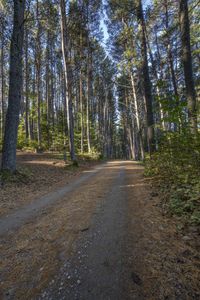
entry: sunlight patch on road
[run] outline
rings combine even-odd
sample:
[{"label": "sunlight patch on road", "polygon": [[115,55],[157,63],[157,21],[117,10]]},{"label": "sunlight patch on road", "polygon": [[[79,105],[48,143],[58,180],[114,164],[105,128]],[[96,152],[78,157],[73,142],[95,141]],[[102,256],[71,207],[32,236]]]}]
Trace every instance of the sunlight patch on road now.
[{"label": "sunlight patch on road", "polygon": [[129,188],[141,186],[144,186],[144,183],[136,183],[138,184],[134,184],[124,185],[120,186],[120,188]]},{"label": "sunlight patch on road", "polygon": [[86,170],[81,173],[94,173],[98,170],[94,169],[96,170]]}]

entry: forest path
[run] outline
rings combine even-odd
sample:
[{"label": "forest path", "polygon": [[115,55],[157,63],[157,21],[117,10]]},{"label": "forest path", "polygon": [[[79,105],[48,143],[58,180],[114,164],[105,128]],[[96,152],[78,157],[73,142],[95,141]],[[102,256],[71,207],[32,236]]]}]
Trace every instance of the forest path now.
[{"label": "forest path", "polygon": [[[118,162],[110,163],[103,168],[104,176],[109,177],[111,172],[113,179],[102,200],[97,206],[94,214],[88,227],[82,230],[83,233],[75,243],[75,251],[70,259],[65,260],[64,264],[54,279],[54,284],[51,283],[47,289],[45,289],[41,295],[41,299],[85,299],[89,300],[100,299],[104,300],[108,299],[119,300],[124,299],[129,299],[130,295],[126,288],[128,283],[132,282],[131,273],[127,272],[127,261],[129,257],[126,254],[127,243],[128,215],[128,192],[130,179],[139,175],[134,173],[140,166],[130,162]],[[136,293],[134,299],[139,299]],[[100,181],[97,185],[101,185]]]},{"label": "forest path", "polygon": [[134,300],[153,299],[151,300],[178,299],[184,300],[191,299],[200,299],[199,288],[198,252],[177,234],[176,224],[164,217],[160,211],[158,198],[152,197],[149,182],[143,177],[143,168],[140,164],[130,161],[111,161],[93,170],[89,170],[65,187],[50,195],[54,200],[44,200],[44,205],[39,204],[35,212],[31,210],[26,214],[30,217],[22,222],[15,219],[13,224],[9,221],[10,229],[6,234],[2,234],[0,252],[1,259],[0,286],[0,299],[7,300],[47,299],[51,300]]},{"label": "forest path", "polygon": [[42,213],[42,210],[53,204],[57,201],[61,200],[65,196],[77,188],[83,183],[88,180],[99,171],[103,168],[103,166],[99,166],[89,171],[84,171],[82,175],[78,178],[65,186],[62,187],[53,192],[51,192],[37,199],[31,203],[22,207],[18,208],[15,212],[2,217],[0,217],[0,235],[7,233],[23,225],[27,221],[35,216],[37,216]]},{"label": "forest path", "polygon": [[130,192],[129,184],[142,179],[143,167],[132,161],[112,161],[85,172],[69,184],[62,188],[41,198],[9,215],[1,219],[0,228],[2,239],[1,254],[3,258],[1,278],[2,287],[0,296],[4,299],[92,299],[126,299],[127,295],[124,283],[132,282],[130,273],[126,273],[126,261],[128,257],[126,253],[127,242],[128,202],[128,195],[133,199],[134,195]]}]

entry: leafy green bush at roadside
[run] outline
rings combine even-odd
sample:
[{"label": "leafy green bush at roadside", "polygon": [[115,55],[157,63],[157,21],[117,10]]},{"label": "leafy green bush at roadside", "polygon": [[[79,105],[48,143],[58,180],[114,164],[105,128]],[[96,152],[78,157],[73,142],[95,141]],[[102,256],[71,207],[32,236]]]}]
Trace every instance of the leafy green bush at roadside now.
[{"label": "leafy green bush at roadside", "polygon": [[181,217],[186,221],[195,224],[200,224],[200,135],[193,136],[188,132],[186,131],[182,133],[168,133],[164,136],[163,136],[157,152],[152,155],[151,159],[146,159],[145,164],[145,175],[149,177],[153,177],[158,186],[162,192],[163,197],[165,200],[166,207],[171,214]]}]

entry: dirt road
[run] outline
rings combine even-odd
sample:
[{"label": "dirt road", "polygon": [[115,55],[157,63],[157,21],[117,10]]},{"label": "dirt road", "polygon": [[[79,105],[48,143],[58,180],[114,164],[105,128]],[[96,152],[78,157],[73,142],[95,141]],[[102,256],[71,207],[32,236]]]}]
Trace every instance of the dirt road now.
[{"label": "dirt road", "polygon": [[[167,299],[200,299],[198,280],[198,267],[191,268],[191,257],[197,257],[198,253],[182,240],[178,238],[175,227],[165,218],[161,219],[160,212],[150,194],[150,187],[143,177],[143,168],[138,164],[128,161],[114,161],[85,172],[68,185],[28,205],[11,215],[0,220],[2,237],[1,252],[1,291],[0,298],[5,299],[70,299],[90,300]],[[196,277],[196,281],[191,281],[190,275]],[[178,259],[182,262],[178,263],[173,259]],[[187,269],[187,277],[183,274]]]}]

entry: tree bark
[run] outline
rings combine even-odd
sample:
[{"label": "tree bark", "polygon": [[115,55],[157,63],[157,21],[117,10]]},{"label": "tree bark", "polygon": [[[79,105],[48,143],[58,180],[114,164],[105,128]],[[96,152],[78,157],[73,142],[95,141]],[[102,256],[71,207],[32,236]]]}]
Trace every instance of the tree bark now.
[{"label": "tree bark", "polygon": [[69,65],[68,58],[68,49],[67,32],[66,13],[66,9],[65,4],[66,6],[65,0],[60,0],[61,21],[61,25],[62,43],[62,50],[64,65],[64,69],[66,85],[66,93],[67,115],[68,127],[69,135],[69,139],[70,157],[73,162],[77,161],[76,160],[74,142],[74,124],[72,106],[72,102],[70,90],[70,84],[69,80],[72,80],[71,76],[72,74],[71,69],[70,71],[71,66]]},{"label": "tree bark", "polygon": [[92,152],[91,151],[90,133],[90,109],[91,93],[91,66],[90,55],[90,51],[89,36],[88,39],[88,43],[87,41],[88,50],[87,67],[87,91],[86,108],[86,125],[87,139],[88,153]]},{"label": "tree bark", "polygon": [[79,87],[79,94],[80,100],[81,120],[81,153],[83,153],[84,149],[84,122],[83,107],[83,94],[82,79],[82,68],[80,71]]},{"label": "tree bark", "polygon": [[29,46],[28,39],[28,28],[26,28],[25,39],[25,124],[26,140],[30,139],[29,138],[29,69],[28,52],[28,44]]},{"label": "tree bark", "polygon": [[4,86],[5,82],[4,75],[4,20],[2,17],[2,32],[1,49],[1,138],[3,141],[4,131],[4,124],[5,120],[4,109]]},{"label": "tree bark", "polygon": [[2,170],[7,170],[13,173],[16,169],[16,156],[17,134],[19,122],[19,117],[21,96],[22,84],[22,54],[24,34],[24,18],[25,4],[25,0],[14,0],[14,10],[13,29],[10,50],[10,61],[9,84],[8,109],[6,116],[6,123],[4,139],[2,158]]},{"label": "tree bark", "polygon": [[131,83],[133,95],[134,104],[135,112],[136,125],[136,129],[138,137],[139,143],[140,152],[140,156],[141,160],[144,160],[144,156],[145,156],[143,144],[142,135],[141,123],[140,121],[138,105],[137,97],[136,95],[135,84],[132,72],[130,70]]},{"label": "tree bark", "polygon": [[153,151],[155,151],[155,147],[154,126],[153,110],[152,105],[153,99],[152,95],[151,84],[149,75],[149,71],[147,55],[147,48],[145,32],[145,22],[143,12],[142,4],[141,0],[138,0],[137,4],[137,17],[140,28],[140,33],[141,51],[142,61],[141,66],[143,78],[142,82],[143,84],[144,95],[146,108],[147,120],[148,145],[150,155]]},{"label": "tree bark", "polygon": [[41,32],[41,24],[39,18],[39,5],[38,0],[37,1],[37,13],[38,25],[36,41],[36,72],[37,90],[37,133],[38,147],[38,151],[41,151],[41,83],[40,85],[41,77],[41,42],[40,38]]},{"label": "tree bark", "polygon": [[190,41],[190,28],[188,12],[188,5],[187,0],[180,0],[180,28],[181,32],[182,52],[182,60],[183,64],[185,81],[186,89],[186,94],[188,110],[188,116],[191,133],[196,134],[197,130],[197,109],[196,98],[194,82],[192,64],[191,48]]}]

